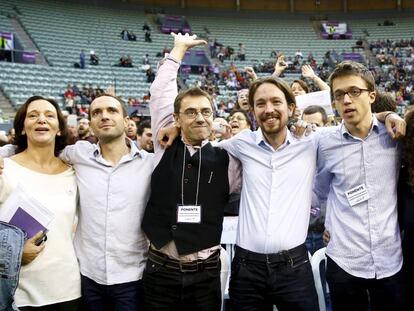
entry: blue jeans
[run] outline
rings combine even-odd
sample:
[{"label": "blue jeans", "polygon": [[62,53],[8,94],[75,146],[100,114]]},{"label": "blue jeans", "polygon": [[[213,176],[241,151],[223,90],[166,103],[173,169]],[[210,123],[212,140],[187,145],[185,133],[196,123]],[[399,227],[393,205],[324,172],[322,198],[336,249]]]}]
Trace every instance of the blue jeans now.
[{"label": "blue jeans", "polygon": [[307,237],[305,241],[305,244],[307,249],[311,254],[312,255],[318,250],[326,246],[324,245],[323,240],[323,232],[321,233],[316,232],[308,231]]},{"label": "blue jeans", "polygon": [[235,249],[235,256],[232,263],[231,275],[229,292],[232,310],[237,311],[260,311],[269,310],[275,304],[279,311],[290,310],[307,310],[312,311],[319,310],[318,299],[316,291],[312,272],[306,247],[303,244],[291,250],[275,254],[261,254],[248,251],[236,246]]},{"label": "blue jeans", "polygon": [[128,311],[132,310],[137,311],[143,310],[142,305],[143,300],[142,295],[142,280],[131,282],[112,285],[105,285],[99,284],[87,277],[81,275],[81,285],[82,295],[81,310],[88,311],[108,311],[112,310],[117,311]]},{"label": "blue jeans", "polygon": [[16,227],[0,221],[0,310],[8,311],[17,309],[14,303],[14,296],[18,283],[23,248],[25,240],[25,235],[23,231]]}]

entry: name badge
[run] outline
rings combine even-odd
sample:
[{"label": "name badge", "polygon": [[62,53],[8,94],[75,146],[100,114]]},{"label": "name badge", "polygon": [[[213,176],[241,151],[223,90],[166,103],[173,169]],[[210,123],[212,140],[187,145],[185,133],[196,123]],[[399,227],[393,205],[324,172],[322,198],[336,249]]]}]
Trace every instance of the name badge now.
[{"label": "name badge", "polygon": [[365,184],[361,184],[345,192],[347,198],[350,205],[351,206],[355,206],[355,205],[368,200],[370,198],[366,188]]},{"label": "name badge", "polygon": [[177,223],[201,223],[201,205],[178,205],[177,210]]}]

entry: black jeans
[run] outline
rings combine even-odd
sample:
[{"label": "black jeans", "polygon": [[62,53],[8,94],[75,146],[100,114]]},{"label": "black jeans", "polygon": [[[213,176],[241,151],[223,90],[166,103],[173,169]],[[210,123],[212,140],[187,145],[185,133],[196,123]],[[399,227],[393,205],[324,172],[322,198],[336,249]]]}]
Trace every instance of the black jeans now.
[{"label": "black jeans", "polygon": [[181,272],[180,270],[169,268],[164,265],[154,262],[149,258],[143,275],[144,295],[144,309],[150,311],[181,311],[185,310],[192,311],[220,311],[221,307],[221,299],[220,261],[218,261],[217,266],[213,269],[204,269],[200,271],[192,272]]},{"label": "black jeans", "polygon": [[347,273],[341,268],[331,259],[327,256],[327,277],[333,309],[335,311],[341,310],[352,311],[366,311],[368,308],[368,300],[372,311],[384,310],[407,310],[405,306],[405,291],[402,271],[390,277],[379,279],[366,279],[353,276]]},{"label": "black jeans", "polygon": [[276,254],[260,254],[248,251],[236,246],[235,249],[235,256],[232,263],[231,275],[229,292],[231,303],[232,311],[246,310],[251,311],[255,311],[272,310],[272,306],[275,304],[279,311],[290,310],[307,310],[312,311],[319,310],[317,293],[315,288],[313,276],[306,247],[302,244],[294,249]]},{"label": "black jeans", "polygon": [[142,290],[142,281],[137,281],[112,285],[105,285],[99,284],[85,276],[81,275],[81,282],[82,296],[81,311],[128,311],[132,310],[136,311],[143,310],[142,303],[143,305]]}]

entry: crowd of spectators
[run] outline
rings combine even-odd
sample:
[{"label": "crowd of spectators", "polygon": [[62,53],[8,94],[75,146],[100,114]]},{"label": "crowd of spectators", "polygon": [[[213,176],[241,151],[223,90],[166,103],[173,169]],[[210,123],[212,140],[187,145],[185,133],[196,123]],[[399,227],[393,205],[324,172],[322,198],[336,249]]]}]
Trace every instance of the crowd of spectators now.
[{"label": "crowd of spectators", "polygon": [[404,105],[404,103],[413,103],[414,99],[414,83],[413,76],[414,72],[413,68],[414,62],[414,37],[410,40],[384,40],[374,41],[369,44],[369,46],[372,52],[376,57],[378,64],[371,65],[371,70],[378,86],[390,94],[397,101],[397,105]]},{"label": "crowd of spectators", "polygon": [[92,101],[98,96],[105,92],[104,90],[98,86],[94,87],[89,84],[81,85],[83,84],[68,84],[67,88],[63,94],[64,104],[64,109],[70,114],[75,114],[81,116],[88,117],[89,106]]}]

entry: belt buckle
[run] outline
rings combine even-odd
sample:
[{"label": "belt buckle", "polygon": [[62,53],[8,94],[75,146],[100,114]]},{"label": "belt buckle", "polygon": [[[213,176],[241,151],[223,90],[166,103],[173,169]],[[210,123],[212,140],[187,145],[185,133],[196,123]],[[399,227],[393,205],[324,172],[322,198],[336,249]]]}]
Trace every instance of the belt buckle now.
[{"label": "belt buckle", "polygon": [[284,251],[283,254],[286,259],[286,260],[290,265],[292,269],[294,267],[294,263],[293,259],[290,255],[289,251]]},{"label": "belt buckle", "polygon": [[181,261],[178,262],[180,272],[184,273],[189,272],[196,272],[198,267],[197,265],[195,269],[190,269],[183,267],[183,264],[185,264]]}]

